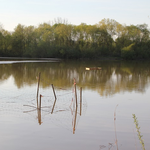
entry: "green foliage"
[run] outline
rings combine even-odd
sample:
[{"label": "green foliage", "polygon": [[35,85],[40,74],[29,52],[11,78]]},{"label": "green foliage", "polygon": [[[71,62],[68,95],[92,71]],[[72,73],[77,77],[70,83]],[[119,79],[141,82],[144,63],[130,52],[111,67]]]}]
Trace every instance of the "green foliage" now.
[{"label": "green foliage", "polygon": [[133,50],[133,46],[136,44],[132,43],[134,44],[130,44],[129,46],[122,48],[121,53],[121,57],[125,59],[134,59],[135,55],[135,52]]},{"label": "green foliage", "polygon": [[145,150],[145,146],[144,141],[142,138],[143,136],[141,134],[139,124],[137,118],[135,114],[133,114],[134,123],[135,123],[138,135],[139,140],[142,146],[142,149]]},{"label": "green foliage", "polygon": [[41,24],[37,27],[31,26],[26,26],[19,24],[17,26],[12,33],[5,30],[0,25],[0,56],[6,56],[29,57],[49,57],[72,58],[99,58],[104,56],[106,57],[111,56],[115,56],[120,57],[124,59],[150,59],[150,32],[146,24],[138,25],[137,26],[133,25],[127,26],[119,24],[117,21],[110,19],[105,19],[101,20],[98,24],[93,25],[89,25],[82,23],[77,26],[67,23],[67,21],[58,18],[53,25],[46,23]]},{"label": "green foliage", "polygon": [[134,49],[132,47],[136,44],[134,43],[132,44],[129,45],[129,46],[122,48],[122,51],[130,51]]}]

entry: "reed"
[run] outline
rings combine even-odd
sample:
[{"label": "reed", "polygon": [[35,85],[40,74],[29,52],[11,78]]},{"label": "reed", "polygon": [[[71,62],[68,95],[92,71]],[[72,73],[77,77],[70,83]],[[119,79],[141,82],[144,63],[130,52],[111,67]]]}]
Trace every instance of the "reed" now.
[{"label": "reed", "polygon": [[133,114],[134,123],[135,123],[138,135],[138,137],[142,146],[142,149],[145,150],[145,146],[143,138],[142,140],[143,135],[141,135],[139,124],[137,118],[135,114]]}]

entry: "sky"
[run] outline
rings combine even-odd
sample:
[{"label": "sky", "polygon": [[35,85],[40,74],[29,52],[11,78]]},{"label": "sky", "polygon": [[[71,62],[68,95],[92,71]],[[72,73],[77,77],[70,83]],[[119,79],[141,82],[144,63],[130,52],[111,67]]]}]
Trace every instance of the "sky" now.
[{"label": "sky", "polygon": [[32,26],[37,26],[42,23],[48,23],[53,21],[58,18],[62,18],[63,20],[67,20],[69,24],[78,25],[84,23],[91,25],[96,24],[100,21],[105,18],[113,19],[119,23],[129,25],[133,24],[134,25],[146,23],[150,26],[150,0],[0,0],[0,23],[4,29],[10,31],[14,31],[15,27],[20,24],[27,26],[34,25]]}]

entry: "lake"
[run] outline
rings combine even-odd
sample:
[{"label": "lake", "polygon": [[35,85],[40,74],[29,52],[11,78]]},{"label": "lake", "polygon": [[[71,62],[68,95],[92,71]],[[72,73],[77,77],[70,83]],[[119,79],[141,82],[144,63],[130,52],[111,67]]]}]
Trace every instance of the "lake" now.
[{"label": "lake", "polygon": [[[150,71],[150,62],[146,61],[98,61],[94,60],[76,61],[60,61],[38,60],[1,60],[0,63],[0,149],[5,150],[61,150],[128,150],[135,150],[150,149]],[[92,70],[86,70],[87,66],[88,68],[101,67],[101,69],[95,68]]]}]

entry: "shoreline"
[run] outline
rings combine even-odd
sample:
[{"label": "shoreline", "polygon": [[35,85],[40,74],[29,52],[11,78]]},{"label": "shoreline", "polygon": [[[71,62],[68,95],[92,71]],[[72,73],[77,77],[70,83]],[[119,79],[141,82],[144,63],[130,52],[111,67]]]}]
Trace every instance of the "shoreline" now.
[{"label": "shoreline", "polygon": [[47,61],[56,62],[60,61],[73,60],[82,60],[80,61],[84,60],[82,61],[86,60],[90,60],[105,61],[137,61],[137,60],[141,61],[145,60],[149,61],[150,59],[124,59],[120,57],[108,57],[110,56],[106,57],[92,58],[83,58],[71,59],[55,58],[37,58],[21,57],[0,57],[0,61],[10,60],[11,62],[11,60],[14,61],[14,60],[18,61],[23,60],[21,61],[25,60],[23,61],[27,60],[36,61],[36,60],[41,61],[45,61],[49,62]]},{"label": "shoreline", "polygon": [[47,60],[52,61],[60,61],[63,59],[57,58],[35,58],[21,57],[0,57],[0,60],[45,60],[49,61]]}]

